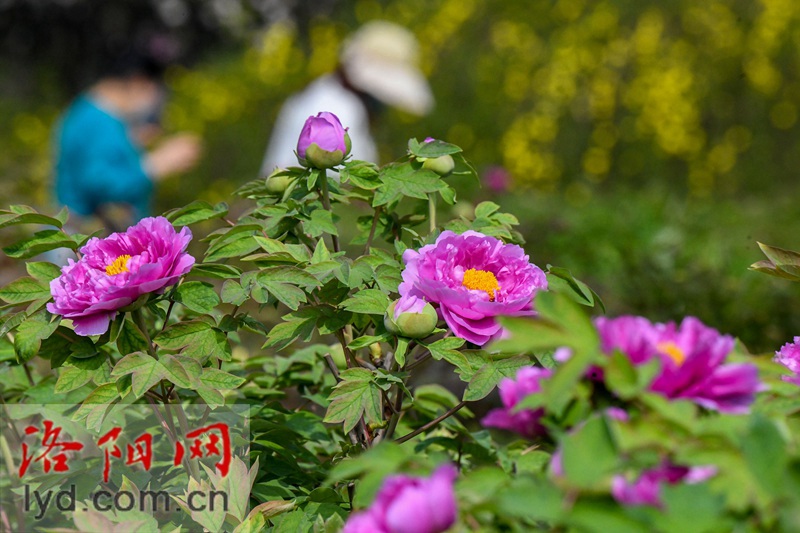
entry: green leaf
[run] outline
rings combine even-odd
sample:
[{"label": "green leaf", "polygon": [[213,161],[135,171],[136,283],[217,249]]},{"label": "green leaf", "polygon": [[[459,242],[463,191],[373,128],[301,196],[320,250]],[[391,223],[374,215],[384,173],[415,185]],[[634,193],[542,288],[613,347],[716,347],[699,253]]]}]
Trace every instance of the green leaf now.
[{"label": "green leaf", "polygon": [[338,231],[335,224],[339,217],[324,209],[317,209],[311,213],[309,220],[303,222],[303,229],[313,238],[317,238],[324,234],[338,235]]},{"label": "green leaf", "polygon": [[322,284],[312,275],[299,268],[292,266],[277,266],[267,268],[260,271],[257,276],[257,281],[260,283],[271,281],[296,285],[309,289],[317,288]]},{"label": "green leaf", "polygon": [[394,355],[395,360],[400,368],[404,368],[406,361],[406,354],[408,349],[409,343],[409,339],[402,337],[397,337],[397,344]]},{"label": "green leaf", "polygon": [[184,226],[216,218],[224,217],[228,212],[228,206],[224,203],[219,203],[214,206],[204,201],[197,201],[193,202],[186,206],[181,208],[172,210],[165,213],[166,218],[175,226]]},{"label": "green leaf", "polygon": [[[177,356],[170,354],[166,354],[158,361],[164,370],[164,377],[178,387],[188,389],[194,388],[196,380],[189,374],[189,370],[181,363],[185,361],[191,361],[189,367],[193,370],[201,368],[197,362],[190,358]],[[192,363],[198,367],[191,366]],[[200,377],[195,374],[195,378]]]},{"label": "green leaf", "polygon": [[489,201],[485,201],[478,204],[475,208],[474,212],[476,218],[483,217],[487,218],[494,213],[500,209],[499,205],[493,202]]},{"label": "green leaf", "polygon": [[49,322],[43,314],[37,314],[26,319],[17,326],[16,333],[14,337],[14,348],[20,362],[25,362],[30,360],[38,353],[42,341],[50,336],[55,331],[59,324],[58,320]]},{"label": "green leaf", "polygon": [[0,299],[11,304],[18,304],[51,297],[50,289],[32,277],[23,277],[11,282],[0,290]]},{"label": "green leaf", "polygon": [[427,347],[430,352],[432,357],[437,360],[444,360],[463,370],[469,370],[469,363],[464,355],[460,352],[456,350],[462,347],[466,340],[456,337],[447,337],[428,344],[420,343]]},{"label": "green leaf", "polygon": [[268,335],[268,340],[263,347],[274,347],[281,349],[289,344],[298,338],[308,341],[313,333],[318,320],[321,316],[321,311],[316,308],[304,308],[303,310],[288,314],[283,317],[286,321],[275,326],[271,329]]},{"label": "green leaf", "polygon": [[87,384],[92,378],[95,372],[92,370],[81,369],[76,367],[63,367],[53,390],[57,393],[66,393],[77,389]]},{"label": "green leaf", "polygon": [[50,281],[60,276],[61,270],[59,266],[48,262],[26,262],[26,269],[29,275],[36,279],[38,281],[49,286]]},{"label": "green leaf", "polygon": [[220,304],[220,299],[214,290],[213,286],[209,283],[196,281],[189,281],[178,286],[174,293],[174,297],[175,301],[180,303],[191,310],[203,314],[211,313],[216,306]]},{"label": "green leaf", "polygon": [[15,205],[6,210],[0,210],[0,229],[11,225],[28,224],[38,224],[54,226],[61,228],[66,219],[66,211],[63,209],[55,218],[41,214],[31,207],[23,205]]},{"label": "green leaf", "polygon": [[224,241],[220,244],[216,243],[210,247],[206,254],[205,259],[206,262],[213,262],[222,259],[234,257],[241,257],[250,253],[259,248],[259,244],[250,234],[238,233],[231,241]]},{"label": "green leaf", "polygon": [[116,342],[119,353],[122,355],[130,354],[136,352],[145,352],[149,349],[149,344],[145,336],[141,331],[138,326],[128,319],[125,319],[120,329]]},{"label": "green leaf", "polygon": [[221,293],[221,298],[223,302],[239,306],[247,300],[248,295],[240,283],[232,279],[226,279],[222,286]]},{"label": "green leaf", "polygon": [[345,164],[345,167],[341,174],[343,182],[349,181],[355,186],[367,190],[374,190],[381,184],[378,178],[379,170],[376,164],[363,161],[353,161]]},{"label": "green leaf", "polygon": [[619,455],[604,417],[596,417],[589,420],[583,425],[565,436],[561,444],[564,475],[569,482],[581,487],[590,488],[600,484],[617,469],[620,461]]},{"label": "green leaf", "polygon": [[386,342],[390,338],[390,334],[382,334],[384,335],[372,336],[362,336],[355,339],[348,344],[348,347],[355,350],[367,347],[377,342]]},{"label": "green leaf", "polygon": [[2,249],[10,257],[18,259],[26,259],[54,249],[63,248],[68,248],[74,250],[78,248],[78,244],[70,237],[59,230],[52,229],[37,232],[31,237],[22,240]]},{"label": "green leaf", "polygon": [[242,378],[214,368],[205,368],[201,377],[200,378],[201,382],[211,388],[224,390],[237,388],[243,384],[246,380]]},{"label": "green leaf", "polygon": [[173,324],[154,338],[154,342],[163,348],[174,349],[184,348],[183,354],[191,357],[200,361],[204,361],[209,357],[214,357],[224,361],[231,360],[231,350],[224,333],[203,321],[195,320]]},{"label": "green leaf", "polygon": [[483,365],[474,375],[470,381],[463,397],[464,401],[475,401],[483,398],[489,394],[495,388],[502,378],[507,377],[511,378],[515,377],[517,370],[522,367],[531,365],[531,361],[526,357],[520,356],[504,359],[498,361],[490,360]]},{"label": "green leaf", "polygon": [[388,308],[390,302],[388,297],[383,291],[376,289],[366,289],[355,293],[354,295],[341,303],[340,306],[349,311],[356,313],[378,315],[383,316]]},{"label": "green leaf", "polygon": [[140,352],[127,355],[118,361],[111,373],[114,376],[121,376],[127,374],[132,374],[132,391],[137,399],[140,397],[162,379],[167,378],[168,373],[164,367],[155,359]]},{"label": "green leaf", "polygon": [[408,145],[408,152],[412,155],[423,158],[434,158],[458,153],[462,151],[460,147],[437,139],[427,142],[418,143],[417,139],[410,139]]},{"label": "green leaf", "polygon": [[240,278],[243,272],[238,268],[231,265],[211,263],[203,263],[201,264],[195,264],[192,268],[190,275],[204,276],[209,278],[222,279]]},{"label": "green leaf", "polygon": [[573,276],[568,269],[548,265],[547,272],[548,288],[562,293],[581,304],[592,307],[597,304],[604,313],[605,306],[595,292],[584,283]]},{"label": "green leaf", "polygon": [[436,192],[444,185],[439,175],[432,171],[426,170],[416,170],[408,163],[397,164],[393,163],[383,168],[380,175],[381,184],[377,191],[373,200],[373,207],[390,204],[404,196],[427,200],[427,194]]},{"label": "green leaf", "polygon": [[368,422],[380,422],[382,409],[381,404],[382,399],[380,389],[373,381],[374,375],[369,370],[361,368],[344,370],[339,376],[343,379],[334,389],[329,396],[330,404],[323,422],[333,423],[342,422],[344,431],[348,432],[352,430],[361,418],[365,416]]}]

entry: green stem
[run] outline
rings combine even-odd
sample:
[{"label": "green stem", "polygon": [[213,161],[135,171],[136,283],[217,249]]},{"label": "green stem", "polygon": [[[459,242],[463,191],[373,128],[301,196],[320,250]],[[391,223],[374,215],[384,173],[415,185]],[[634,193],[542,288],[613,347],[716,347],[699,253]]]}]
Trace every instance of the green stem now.
[{"label": "green stem", "polygon": [[[321,199],[323,206],[327,211],[332,212],[326,171],[322,170],[320,173]],[[340,252],[338,236],[334,235],[331,235],[332,245],[335,252]]]},{"label": "green stem", "polygon": [[436,198],[435,193],[428,193],[428,203],[429,225],[429,233],[432,234],[436,231]]},{"label": "green stem", "polygon": [[364,250],[363,255],[368,255],[376,230],[379,220],[382,206],[378,206],[375,210],[370,231]]},{"label": "green stem", "polygon": [[437,425],[447,418],[451,416],[466,405],[466,401],[463,401],[458,404],[437,418],[415,430],[395,440],[396,443],[401,444],[413,438],[423,432]]},{"label": "green stem", "polygon": [[146,340],[148,348],[148,352],[154,359],[158,359],[155,348],[148,330],[141,308],[136,310],[131,313],[134,322],[138,327],[140,329]]}]

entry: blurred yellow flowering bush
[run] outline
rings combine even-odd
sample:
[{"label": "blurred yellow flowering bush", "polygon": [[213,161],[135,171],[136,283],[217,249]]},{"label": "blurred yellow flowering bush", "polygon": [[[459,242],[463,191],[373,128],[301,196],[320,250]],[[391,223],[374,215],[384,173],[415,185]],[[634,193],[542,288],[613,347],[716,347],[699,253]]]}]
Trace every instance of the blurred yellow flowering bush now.
[{"label": "blurred yellow flowering bush", "polygon": [[[425,64],[439,102],[434,115],[414,125],[414,132],[432,133],[470,149],[479,163],[503,163],[518,183],[552,191],[561,183],[574,192],[609,179],[635,183],[652,179],[667,180],[701,197],[715,190],[732,193],[748,183],[754,187],[765,173],[778,182],[797,157],[787,132],[795,129],[800,98],[797,45],[800,38],[800,5],[790,0],[683,2],[674,3],[567,0],[550,1],[406,0],[360,0],[339,19],[313,20],[305,40],[289,24],[276,24],[265,30],[241,57],[194,70],[176,70],[169,79],[176,96],[170,108],[170,125],[206,133],[220,121],[247,120],[247,115],[262,119],[259,142],[265,143],[270,122],[283,98],[335,64],[337,48],[350,29],[372,18],[387,18],[409,26],[420,38]],[[378,136],[384,147],[408,133],[411,118],[390,113],[388,125]],[[249,154],[248,169],[257,169],[259,152]]]}]

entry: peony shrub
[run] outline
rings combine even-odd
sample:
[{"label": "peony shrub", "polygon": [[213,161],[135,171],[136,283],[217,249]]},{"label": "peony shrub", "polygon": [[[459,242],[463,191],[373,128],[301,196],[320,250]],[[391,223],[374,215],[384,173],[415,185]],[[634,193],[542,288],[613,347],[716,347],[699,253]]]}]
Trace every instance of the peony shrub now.
[{"label": "peony shrub", "polygon": [[[517,219],[492,202],[477,203],[471,215],[442,221],[456,197],[449,177],[475,174],[459,147],[431,138],[409,140],[407,157],[383,166],[348,158],[346,127],[333,114],[322,112],[297,128],[300,164],[246,183],[237,192],[236,207],[199,201],[106,237],[71,234],[64,229],[68,212],[50,216],[21,205],[0,212],[0,228],[48,225],[5,245],[4,253],[24,263],[28,274],[1,287],[0,341],[1,389],[5,405],[66,402],[64,420],[96,429],[124,418],[122,405],[142,403],[162,417],[151,430],[179,441],[187,408],[200,405],[208,415],[236,403],[244,406],[251,418],[250,436],[230,444],[250,455],[250,465],[235,465],[234,483],[205,470],[191,471],[188,485],[166,487],[184,506],[174,515],[119,513],[99,518],[60,508],[38,525],[48,530],[85,529],[89,523],[116,530],[223,531],[321,531],[429,533],[448,531],[793,531],[800,519],[800,398],[797,339],[773,354],[749,354],[732,333],[718,333],[710,316],[662,323],[636,316],[605,317],[601,298],[566,268],[543,264],[514,229]],[[192,513],[181,497],[197,487],[213,487],[245,503],[225,513]],[[768,258],[752,268],[795,280],[800,254],[761,245]],[[3,523],[21,529],[20,501],[17,480],[0,478],[0,498]],[[76,472],[66,479],[86,492],[98,491],[102,457],[90,457],[88,474]],[[103,490],[149,490],[146,475],[108,479]],[[36,258],[58,247],[76,253],[63,268]],[[3,427],[23,430],[17,419]]]}]

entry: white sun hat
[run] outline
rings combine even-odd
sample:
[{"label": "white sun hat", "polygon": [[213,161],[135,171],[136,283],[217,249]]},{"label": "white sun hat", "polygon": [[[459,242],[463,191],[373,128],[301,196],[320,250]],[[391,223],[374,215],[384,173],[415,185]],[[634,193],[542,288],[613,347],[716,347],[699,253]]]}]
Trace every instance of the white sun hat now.
[{"label": "white sun hat", "polygon": [[428,82],[418,66],[419,60],[419,45],[413,34],[404,27],[385,21],[373,21],[364,25],[345,42],[340,55],[340,60],[349,81],[356,88],[367,93],[386,104],[419,116],[428,114],[434,106],[434,99]]}]

